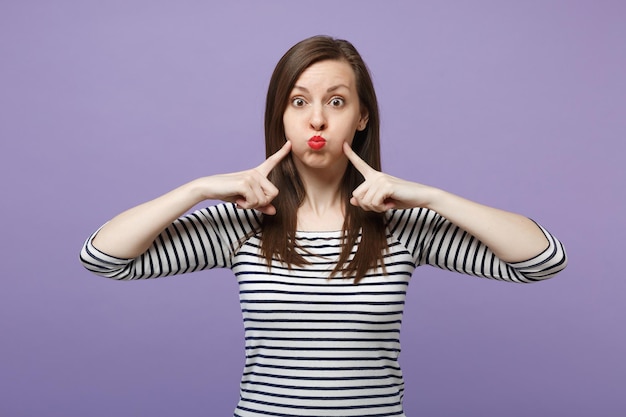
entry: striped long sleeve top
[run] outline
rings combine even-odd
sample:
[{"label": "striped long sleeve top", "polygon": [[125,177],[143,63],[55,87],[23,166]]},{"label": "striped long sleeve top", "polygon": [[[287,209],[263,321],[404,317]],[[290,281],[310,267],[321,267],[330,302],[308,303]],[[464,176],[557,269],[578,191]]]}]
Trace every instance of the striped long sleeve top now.
[{"label": "striped long sleeve top", "polygon": [[544,229],[549,245],[542,253],[524,262],[506,263],[500,260],[483,244],[436,213],[426,209],[393,210],[386,213],[388,250],[384,258],[386,270],[371,270],[356,286],[350,278],[328,278],[338,258],[342,243],[341,232],[297,232],[296,244],[310,265],[289,267],[276,260],[269,267],[260,255],[260,241],[257,233],[261,219],[257,211],[236,209],[233,204],[220,204],[182,216],[162,232],[148,251],[135,259],[115,258],[97,250],[88,238],[79,256],[85,267],[94,273],[117,280],[143,279],[191,272],[217,267],[230,268],[238,280],[240,301],[245,333],[245,366],[240,385],[240,400],[233,414],[240,417],[283,416],[287,417],[320,416],[404,416],[402,404],[404,382],[398,359],[400,351],[400,330],[407,287],[414,269],[423,264],[472,275],[517,283],[530,283],[550,278],[566,266],[566,256],[561,243]]}]

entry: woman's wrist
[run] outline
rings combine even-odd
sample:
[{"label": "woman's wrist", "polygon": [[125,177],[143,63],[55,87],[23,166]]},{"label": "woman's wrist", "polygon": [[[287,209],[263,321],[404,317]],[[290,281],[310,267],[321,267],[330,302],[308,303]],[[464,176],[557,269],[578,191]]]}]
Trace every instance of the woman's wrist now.
[{"label": "woman's wrist", "polygon": [[181,187],[183,193],[188,200],[192,203],[191,205],[193,206],[206,200],[212,200],[221,199],[217,196],[216,196],[211,186],[211,177],[202,177],[191,181]]},{"label": "woman's wrist", "polygon": [[424,192],[423,202],[423,207],[427,208],[441,214],[441,211],[445,211],[446,205],[449,205],[450,201],[451,194],[441,189],[433,187],[428,186]]}]

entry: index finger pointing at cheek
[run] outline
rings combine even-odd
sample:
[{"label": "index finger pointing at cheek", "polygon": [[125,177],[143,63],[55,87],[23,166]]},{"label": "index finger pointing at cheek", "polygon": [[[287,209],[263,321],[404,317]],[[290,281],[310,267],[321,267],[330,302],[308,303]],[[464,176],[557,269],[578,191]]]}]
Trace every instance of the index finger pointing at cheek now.
[{"label": "index finger pointing at cheek", "polygon": [[350,145],[346,142],[343,142],[343,148],[344,152],[347,157],[357,170],[366,178],[373,173],[377,171],[368,165],[364,160],[360,158],[360,156],[353,151]]},{"label": "index finger pointing at cheek", "polygon": [[270,156],[262,163],[256,168],[262,175],[267,177],[274,167],[276,167],[281,160],[290,153],[291,149],[291,142],[287,141],[278,151]]}]

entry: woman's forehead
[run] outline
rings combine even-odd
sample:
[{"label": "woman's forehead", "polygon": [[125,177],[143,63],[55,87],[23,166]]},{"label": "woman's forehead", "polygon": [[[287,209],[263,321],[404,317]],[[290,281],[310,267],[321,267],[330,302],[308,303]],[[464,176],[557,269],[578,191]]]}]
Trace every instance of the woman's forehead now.
[{"label": "woman's forehead", "polygon": [[325,60],[313,64],[303,71],[295,83],[294,88],[305,90],[309,90],[312,88],[320,88],[328,90],[336,90],[342,88],[352,89],[355,85],[355,75],[353,69],[347,62],[339,60]]}]

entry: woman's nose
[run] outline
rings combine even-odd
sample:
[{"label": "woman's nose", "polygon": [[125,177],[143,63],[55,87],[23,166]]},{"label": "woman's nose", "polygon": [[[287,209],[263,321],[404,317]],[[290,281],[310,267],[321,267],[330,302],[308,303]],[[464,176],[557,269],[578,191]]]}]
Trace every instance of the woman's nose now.
[{"label": "woman's nose", "polygon": [[313,130],[318,131],[323,131],[326,127],[326,119],[324,113],[322,109],[316,106],[314,106],[311,112],[310,119],[310,125]]}]

